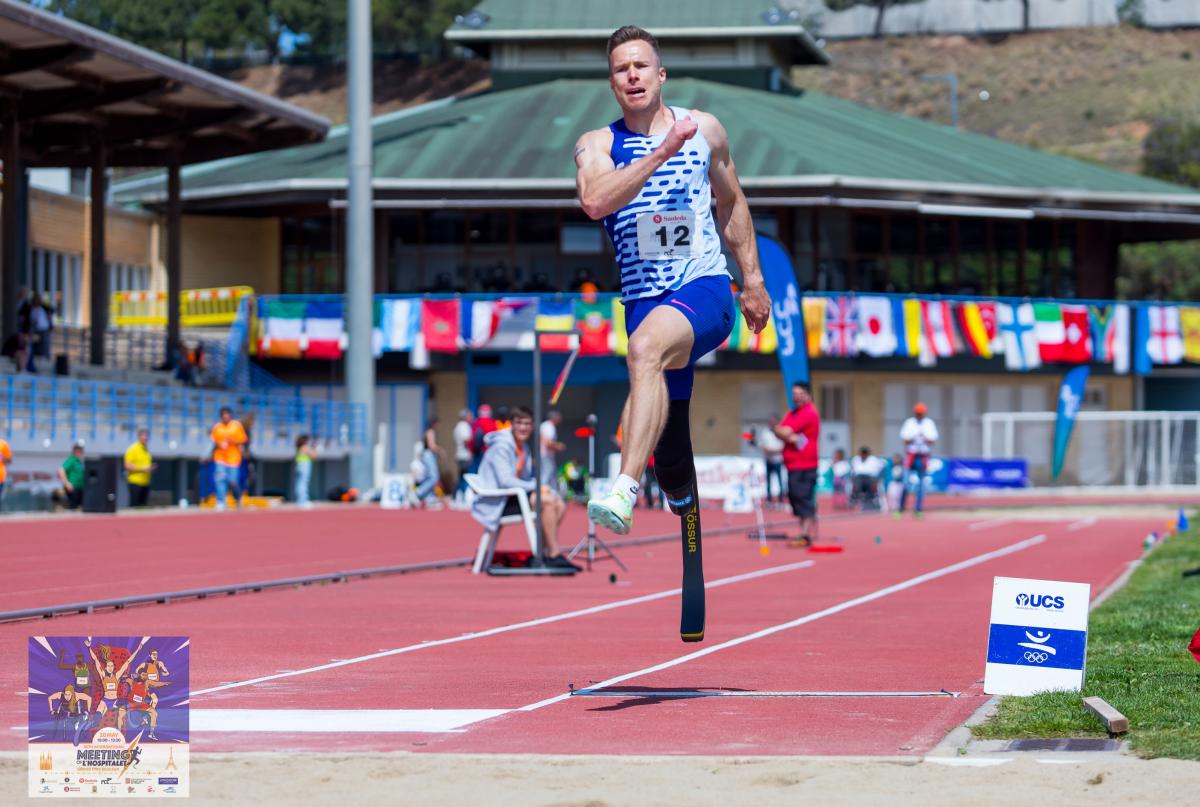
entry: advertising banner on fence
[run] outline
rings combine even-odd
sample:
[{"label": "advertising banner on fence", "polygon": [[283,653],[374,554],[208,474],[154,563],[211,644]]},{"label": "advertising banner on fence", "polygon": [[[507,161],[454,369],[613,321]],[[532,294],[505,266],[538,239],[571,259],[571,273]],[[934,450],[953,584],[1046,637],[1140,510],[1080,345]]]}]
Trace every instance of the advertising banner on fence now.
[{"label": "advertising banner on fence", "polygon": [[1026,459],[975,459],[954,457],[944,460],[947,469],[946,484],[949,489],[960,488],[1021,488],[1028,487],[1028,468]]},{"label": "advertising banner on fence", "polygon": [[995,577],[994,583],[985,673],[984,692],[988,694],[1024,695],[1053,690],[1081,691],[1084,678],[1090,593],[1089,584],[1030,579]]},{"label": "advertising banner on fence", "polygon": [[28,724],[29,793],[30,797],[187,797],[189,789],[189,640],[185,637],[73,636],[32,636],[28,643]]}]

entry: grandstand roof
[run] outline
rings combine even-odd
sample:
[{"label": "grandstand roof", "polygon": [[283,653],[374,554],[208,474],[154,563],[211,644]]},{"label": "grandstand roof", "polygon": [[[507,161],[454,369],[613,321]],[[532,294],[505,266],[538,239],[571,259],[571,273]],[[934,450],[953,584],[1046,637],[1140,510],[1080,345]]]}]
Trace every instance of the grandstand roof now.
[{"label": "grandstand roof", "polygon": [[626,25],[638,25],[661,39],[725,39],[744,37],[795,41],[795,64],[828,64],[829,57],[798,20],[798,13],[783,11],[771,0],[749,0],[731,3],[726,0],[689,0],[685,3],[644,0],[609,0],[589,3],[576,0],[482,0],[474,10],[458,17],[445,35],[446,39],[475,48],[482,43],[539,39],[604,40],[617,28]]},{"label": "grandstand roof", "polygon": [[[882,112],[816,93],[779,94],[693,79],[674,79],[667,82],[663,95],[670,104],[713,111],[726,126],[744,188],[754,195],[820,196],[830,194],[895,199],[967,198],[1002,204],[1074,207],[1082,205],[1136,206],[1138,211],[1157,210],[1200,214],[1200,195],[1193,189],[1122,172],[908,117]],[[377,196],[424,198],[479,197],[504,205],[506,200],[538,196],[571,205],[574,194],[573,144],[584,130],[605,126],[618,112],[606,80],[561,80],[511,90],[444,100],[374,119],[374,185]],[[346,128],[338,126],[323,143],[191,167],[184,171],[184,198],[190,208],[262,204],[268,200],[329,199],[346,189]],[[164,197],[162,174],[137,177],[114,185],[120,198],[155,203]]]},{"label": "grandstand roof", "polygon": [[9,100],[6,110],[21,124],[22,148],[28,166],[91,166],[98,146],[106,146],[106,164],[112,166],[166,165],[176,156],[186,163],[322,140],[330,124],[326,119],[81,24],[15,0],[0,0],[0,94]]}]

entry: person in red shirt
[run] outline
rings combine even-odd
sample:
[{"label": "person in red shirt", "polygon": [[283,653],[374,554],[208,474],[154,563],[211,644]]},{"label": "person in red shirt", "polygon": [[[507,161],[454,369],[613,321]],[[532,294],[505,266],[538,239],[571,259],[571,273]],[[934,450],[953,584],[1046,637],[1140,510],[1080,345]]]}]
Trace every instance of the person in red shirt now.
[{"label": "person in red shirt", "polygon": [[793,546],[809,546],[817,536],[818,528],[815,497],[818,463],[818,448],[820,429],[820,416],[812,400],[811,393],[807,384],[796,382],[791,391],[794,407],[774,429],[777,436],[784,441],[783,462],[788,474],[788,497],[794,513],[800,521],[800,537],[789,544]]}]

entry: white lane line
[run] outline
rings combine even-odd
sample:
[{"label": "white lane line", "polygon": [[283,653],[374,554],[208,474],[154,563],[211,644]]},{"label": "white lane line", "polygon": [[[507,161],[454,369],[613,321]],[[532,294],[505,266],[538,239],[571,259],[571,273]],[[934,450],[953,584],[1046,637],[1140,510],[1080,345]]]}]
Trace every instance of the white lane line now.
[{"label": "white lane line", "polygon": [[[1046,540],[1046,536],[1041,534],[1008,546],[932,571],[854,599],[849,600],[791,621],[768,627],[644,669],[621,675],[590,685],[589,689],[598,690],[669,668],[733,647],[818,620],[962,570],[1038,545]],[[521,707],[517,711],[532,711],[571,698],[571,693],[565,693]]]},{"label": "white lane line", "polygon": [[[442,639],[429,641],[302,669],[287,671],[236,682],[224,682],[220,685],[191,692],[192,698],[225,690],[253,685],[269,681],[306,674],[440,646],[449,645],[576,618],[675,596],[681,593],[680,587],[554,615]],[[808,560],[759,570],[712,581],[705,584],[706,589],[714,588],[813,566],[815,561]]]},{"label": "white lane line", "polygon": [[462,731],[466,726],[504,714],[508,711],[502,709],[348,710],[259,709],[191,709],[189,718],[191,731],[203,733],[214,732],[258,732],[381,733],[450,733]]},{"label": "white lane line", "polygon": [[1007,517],[1001,517],[979,522],[975,522],[968,525],[968,531],[978,531],[988,529],[992,527],[999,526],[1010,523],[1014,519]]},{"label": "white lane line", "polygon": [[1066,527],[1067,531],[1072,532],[1092,526],[1097,522],[1097,517],[1091,516],[1073,522]]}]

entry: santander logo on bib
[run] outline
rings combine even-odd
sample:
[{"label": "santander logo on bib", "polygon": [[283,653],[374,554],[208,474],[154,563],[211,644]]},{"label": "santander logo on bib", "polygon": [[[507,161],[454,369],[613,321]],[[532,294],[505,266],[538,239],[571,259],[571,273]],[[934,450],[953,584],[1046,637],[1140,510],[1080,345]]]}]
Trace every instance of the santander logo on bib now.
[{"label": "santander logo on bib", "polygon": [[662,216],[659,214],[655,214],[653,217],[653,223],[658,224],[662,223]]}]

